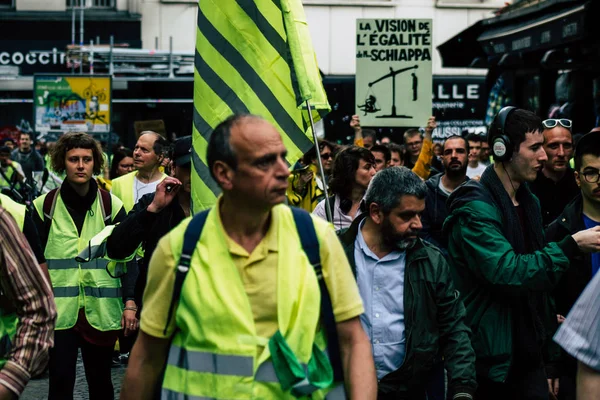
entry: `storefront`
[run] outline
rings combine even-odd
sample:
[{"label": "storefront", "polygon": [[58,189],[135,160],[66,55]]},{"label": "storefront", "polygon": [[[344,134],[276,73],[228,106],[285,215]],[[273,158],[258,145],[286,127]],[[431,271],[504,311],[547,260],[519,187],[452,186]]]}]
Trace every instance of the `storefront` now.
[{"label": "storefront", "polygon": [[[75,43],[79,43],[80,33],[79,14],[73,31],[71,12],[39,12],[3,11],[0,15],[0,79],[0,138],[6,134],[14,134],[15,129],[26,129],[33,126],[33,75],[39,73],[80,74],[80,67],[67,64],[66,49],[72,42],[72,34],[75,33]],[[84,22],[84,44],[93,41],[95,45],[107,45],[112,35],[115,43],[123,47],[134,48],[141,48],[141,15],[127,12],[113,11],[86,10]],[[126,79],[114,78],[113,83],[113,125],[114,139],[129,142],[129,115],[145,118],[145,113],[137,110],[147,108],[150,115],[158,106],[133,105],[128,101],[139,96],[145,98],[155,95],[148,88],[140,89],[140,82],[130,82]],[[84,67],[81,72],[88,74],[90,68]],[[189,98],[192,90],[184,97]],[[161,97],[171,98],[170,94]],[[168,85],[176,88],[178,84]],[[141,96],[146,91],[150,93]]]},{"label": "storefront", "polygon": [[573,119],[574,133],[586,132],[600,123],[600,44],[597,40],[600,29],[596,20],[600,12],[600,2],[577,0],[546,0],[533,3],[524,1],[508,7],[497,17],[481,21],[462,32],[438,47],[445,67],[460,67],[487,68],[486,85],[486,123],[490,123],[496,112],[504,105],[514,105],[531,110],[543,118],[560,116]]}]

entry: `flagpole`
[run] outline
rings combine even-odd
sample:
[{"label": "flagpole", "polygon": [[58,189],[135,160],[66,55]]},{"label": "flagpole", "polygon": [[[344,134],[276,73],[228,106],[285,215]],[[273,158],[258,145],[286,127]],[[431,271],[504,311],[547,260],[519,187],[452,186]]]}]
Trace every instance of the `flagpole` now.
[{"label": "flagpole", "polygon": [[316,132],[312,115],[312,112],[309,100],[306,100],[306,103],[312,131],[318,164],[319,172],[322,178],[323,184],[323,190],[325,198],[325,207],[327,219],[329,222],[333,222],[332,211],[330,205],[327,184],[323,166],[321,158],[317,135]]}]

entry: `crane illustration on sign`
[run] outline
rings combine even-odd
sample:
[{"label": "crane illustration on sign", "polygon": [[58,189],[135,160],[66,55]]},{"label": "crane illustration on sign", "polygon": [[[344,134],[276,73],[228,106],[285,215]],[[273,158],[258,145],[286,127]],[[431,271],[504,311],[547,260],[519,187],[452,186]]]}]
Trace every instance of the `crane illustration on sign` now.
[{"label": "crane illustration on sign", "polygon": [[[410,71],[418,68],[418,64],[410,67],[405,68],[394,71],[394,70],[391,66],[389,73],[373,81],[368,84],[369,88],[364,103],[356,106],[363,111],[365,116],[369,113],[375,113],[381,110],[378,105],[376,97],[372,87],[376,84],[389,78],[392,78],[392,103],[390,115],[384,115],[376,116],[376,118],[413,118],[412,116],[404,115],[398,115],[396,112],[396,76],[404,72]],[[413,101],[417,100],[416,92],[417,94],[418,79],[415,73],[412,73],[413,85],[413,95],[412,97]]]}]

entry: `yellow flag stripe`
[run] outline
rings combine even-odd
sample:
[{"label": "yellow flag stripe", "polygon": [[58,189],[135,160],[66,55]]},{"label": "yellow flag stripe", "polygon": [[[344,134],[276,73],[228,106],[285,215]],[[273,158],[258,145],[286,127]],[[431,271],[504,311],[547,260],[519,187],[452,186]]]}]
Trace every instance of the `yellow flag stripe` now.
[{"label": "yellow flag stripe", "polygon": [[263,14],[263,12],[270,12],[266,10],[259,10],[256,0],[236,0],[237,4],[245,13],[250,20],[254,23],[256,27],[279,55],[283,58],[286,58],[287,47],[285,31],[279,33],[269,21],[273,21],[277,19],[277,14],[279,15],[279,19],[282,21],[280,10],[276,10],[276,14],[272,13],[267,14]]},{"label": "yellow flag stripe", "polygon": [[[244,0],[246,1],[253,2],[256,6],[258,10],[268,21],[273,27],[278,34],[286,41],[287,41],[286,33],[280,6],[279,0]],[[287,48],[287,42],[286,45]]]},{"label": "yellow flag stripe", "polygon": [[[289,67],[282,58],[278,57],[273,58],[274,63],[268,71],[264,71],[265,66],[257,62],[258,57],[265,59],[264,52],[269,50],[269,46],[265,46],[264,51],[259,54],[254,48],[246,43],[246,49],[242,50],[252,62],[248,62],[246,57],[235,47],[211,23],[212,19],[220,20],[224,18],[216,3],[213,3],[214,8],[210,8],[208,2],[200,2],[200,9],[198,13],[198,29],[214,47],[219,49],[224,58],[236,69],[257,96],[261,99],[261,103],[267,104],[275,121],[281,128],[283,133],[288,136],[300,150],[305,151],[312,146],[312,142],[306,135],[303,129],[303,122],[301,113],[297,112],[293,118],[286,110],[298,110],[295,101],[295,96],[291,88],[291,81],[289,77]],[[281,80],[281,70],[288,70],[288,83],[286,86]],[[227,82],[225,75],[220,76]],[[211,16],[210,21],[205,13]],[[267,78],[265,83],[262,77]],[[261,72],[262,78],[257,72]],[[229,32],[230,40],[232,35]]]},{"label": "yellow flag stripe", "polygon": [[[196,49],[195,56],[195,83],[199,86],[194,89],[205,98],[201,100],[193,102],[208,108],[209,115],[213,116],[217,121],[216,125],[233,113],[233,110],[238,113],[249,113],[248,109],[238,95],[239,91],[235,91],[225,82],[221,78],[206,62]],[[209,133],[201,131],[204,137]]]},{"label": "yellow flag stripe", "polygon": [[[288,152],[288,161],[293,164],[306,150],[300,148],[289,136],[284,128],[271,112],[273,108],[268,108],[257,94],[247,83],[240,74],[238,70],[233,67],[198,29],[197,36],[197,48],[202,50],[204,60],[212,71],[218,71],[221,77],[226,76],[228,89],[236,88],[235,95],[245,105],[252,106],[250,112],[271,120],[282,134],[282,138]],[[195,107],[201,115],[213,117],[216,113],[216,122],[213,126],[212,120],[206,121],[213,127],[230,115],[234,112],[248,112],[246,108],[236,109],[228,103],[228,92],[221,90],[222,94],[219,98],[212,96],[212,90],[205,94],[206,81],[198,70],[195,79],[203,79],[198,82],[198,91],[208,96],[207,101],[194,101]],[[207,139],[212,129],[206,131],[197,126],[199,133]],[[224,107],[226,115],[222,115]]]}]

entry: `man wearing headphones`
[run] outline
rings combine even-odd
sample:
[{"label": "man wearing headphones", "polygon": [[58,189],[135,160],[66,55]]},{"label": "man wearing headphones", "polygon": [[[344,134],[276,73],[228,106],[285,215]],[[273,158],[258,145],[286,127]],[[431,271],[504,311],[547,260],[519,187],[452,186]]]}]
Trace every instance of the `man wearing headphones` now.
[{"label": "man wearing headphones", "polygon": [[472,344],[477,357],[476,364],[479,387],[475,398],[490,400],[511,398],[532,400],[549,398],[549,391],[558,393],[558,383],[551,363],[552,359],[544,345],[549,344],[557,323],[555,314],[548,309],[548,294],[569,266],[569,259],[581,252],[596,252],[600,250],[600,229],[596,227],[568,235],[559,242],[545,244],[541,211],[537,198],[530,191],[526,183],[534,181],[547,158],[543,147],[542,122],[536,115],[528,111],[505,106],[496,116],[490,130],[488,139],[496,163],[485,170],[479,182],[471,180],[454,191],[448,200],[450,214],[443,228],[448,237],[448,248],[456,285],[464,302],[467,314],[466,321],[473,331]]}]

